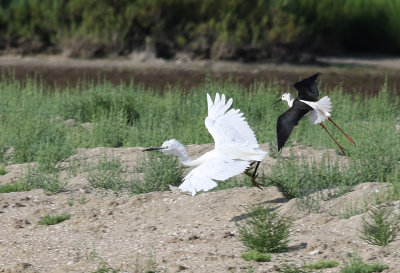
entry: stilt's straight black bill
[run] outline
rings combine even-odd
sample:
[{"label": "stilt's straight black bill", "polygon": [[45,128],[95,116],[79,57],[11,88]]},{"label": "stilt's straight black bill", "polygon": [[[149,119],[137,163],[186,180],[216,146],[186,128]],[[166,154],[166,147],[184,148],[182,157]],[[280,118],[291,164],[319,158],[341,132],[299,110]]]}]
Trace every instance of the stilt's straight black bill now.
[{"label": "stilt's straight black bill", "polygon": [[165,148],[162,147],[150,147],[152,148],[148,148],[144,150],[143,149],[143,153],[144,151],[148,151],[161,150]]},{"label": "stilt's straight black bill", "polygon": [[280,99],[276,101],[271,105],[273,105],[283,100],[281,99]]}]

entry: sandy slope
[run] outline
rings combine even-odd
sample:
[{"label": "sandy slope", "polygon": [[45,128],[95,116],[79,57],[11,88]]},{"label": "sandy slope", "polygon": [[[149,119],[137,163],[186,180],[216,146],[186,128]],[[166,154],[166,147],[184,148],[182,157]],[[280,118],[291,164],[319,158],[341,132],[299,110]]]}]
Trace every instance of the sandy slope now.
[{"label": "sandy slope", "polygon": [[[349,254],[357,253],[368,263],[379,262],[388,264],[391,268],[384,272],[400,272],[400,239],[384,248],[369,245],[359,238],[359,229],[363,214],[356,215],[346,219],[340,216],[351,210],[358,210],[362,213],[363,206],[385,189],[386,185],[379,183],[363,183],[346,195],[327,201],[321,201],[318,214],[302,210],[298,200],[286,200],[273,186],[261,190],[254,188],[240,188],[199,194],[194,197],[174,192],[155,192],[147,194],[118,196],[91,188],[84,173],[70,179],[67,191],[54,195],[47,195],[41,190],[0,195],[0,272],[93,272],[105,264],[122,272],[143,272],[148,268],[161,272],[245,272],[250,265],[254,272],[276,272],[276,266],[285,262],[294,263],[298,265],[316,261],[322,258],[336,259],[342,264]],[[245,207],[252,204],[267,204],[278,208],[280,213],[293,217],[294,221],[290,243],[290,248],[287,252],[273,255],[273,261],[266,263],[246,262],[240,256],[245,249],[238,237],[236,222],[247,218]],[[79,150],[77,157],[89,162],[96,161],[105,154],[119,156],[124,164],[131,168],[142,154],[140,148],[113,149],[109,148]],[[37,223],[44,215],[70,213],[71,219],[53,226],[42,226]],[[302,150],[306,155],[322,156],[328,154],[342,160],[334,150],[317,151],[304,147],[291,148],[297,156]],[[17,179],[25,165],[8,166],[9,173],[0,179],[1,184],[9,183]],[[211,148],[211,145],[189,145],[189,151],[194,156]],[[265,171],[274,163],[274,159],[267,157],[263,165]],[[399,201],[388,205],[395,213],[399,213]],[[323,270],[323,272],[339,272],[339,268]],[[285,148],[284,153],[289,154],[289,149]]]}]

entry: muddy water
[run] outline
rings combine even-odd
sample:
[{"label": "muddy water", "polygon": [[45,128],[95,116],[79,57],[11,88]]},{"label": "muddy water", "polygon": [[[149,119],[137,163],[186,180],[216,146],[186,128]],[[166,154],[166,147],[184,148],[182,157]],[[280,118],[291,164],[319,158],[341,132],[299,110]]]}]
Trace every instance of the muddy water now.
[{"label": "muddy water", "polygon": [[[135,65],[118,62],[98,62],[71,60],[63,61],[28,59],[0,59],[0,73],[6,77],[13,77],[19,80],[35,77],[40,78],[45,85],[51,87],[56,86],[62,88],[66,86],[74,86],[84,79],[90,81],[101,81],[106,80],[114,84],[127,83],[133,80],[137,84],[156,90],[164,90],[172,86],[179,86],[184,90],[188,90],[193,87],[204,83],[208,75],[211,79],[222,80],[228,79],[248,87],[257,82],[263,82],[267,84],[272,81],[277,82],[285,88],[302,78],[317,72],[322,72],[320,86],[329,89],[341,85],[346,92],[360,92],[364,94],[373,94],[378,92],[387,78],[390,90],[395,86],[400,86],[400,71],[368,66],[368,67],[315,66],[275,65],[252,65],[246,64],[224,63],[218,65],[202,64],[195,63],[182,65],[178,63],[157,63],[142,65]],[[396,90],[396,94],[400,94],[400,90]]]}]

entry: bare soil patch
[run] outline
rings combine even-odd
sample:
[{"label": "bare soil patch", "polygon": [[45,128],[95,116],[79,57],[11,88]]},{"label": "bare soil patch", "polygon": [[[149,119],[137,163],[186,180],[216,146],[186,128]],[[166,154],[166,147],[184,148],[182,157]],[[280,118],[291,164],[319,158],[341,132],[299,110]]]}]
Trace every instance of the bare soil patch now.
[{"label": "bare soil patch", "polygon": [[[41,190],[4,194],[0,194],[0,272],[93,272],[105,264],[122,272],[144,272],[149,262],[156,272],[246,272],[248,265],[256,272],[276,272],[276,266],[285,262],[301,265],[322,259],[335,259],[342,264],[350,253],[357,253],[368,263],[378,262],[387,264],[390,268],[383,272],[400,272],[400,239],[383,248],[366,244],[359,236],[360,223],[365,212],[362,208],[373,201],[374,197],[385,190],[386,185],[382,183],[366,183],[358,185],[353,191],[337,198],[321,202],[319,212],[309,212],[301,208],[297,199],[287,200],[272,186],[260,190],[256,188],[238,188],[198,194],[194,197],[171,191],[134,195],[124,194],[117,196],[111,193],[92,188],[86,174],[82,173],[68,179],[67,191],[54,195],[47,195]],[[263,204],[276,207],[280,213],[293,217],[294,223],[288,251],[273,255],[272,261],[263,263],[247,262],[240,257],[245,248],[238,238],[236,223],[246,218],[246,205]],[[105,155],[119,157],[129,173],[143,154],[141,148],[97,148],[93,149],[80,149],[74,157],[93,164]],[[320,157],[327,154],[338,160],[345,159],[334,150],[315,150],[309,147],[300,146],[283,149],[288,155],[290,150],[297,156]],[[45,214],[58,215],[64,213],[71,214],[71,219],[52,226],[42,226],[37,223]],[[7,166],[8,174],[0,178],[0,184],[12,183],[17,180],[26,165]],[[188,145],[190,155],[196,156],[212,148],[212,144],[204,145]],[[267,156],[261,168],[266,172],[276,160]],[[399,213],[399,201],[389,204],[394,213]],[[343,215],[352,209],[361,211],[346,219]],[[332,268],[321,272],[339,272],[340,268]],[[263,149],[268,150],[268,145],[262,145]],[[64,164],[67,167],[72,158]]]},{"label": "bare soil patch", "polygon": [[184,90],[188,90],[193,87],[204,83],[207,75],[212,79],[219,80],[225,80],[230,79],[247,87],[257,82],[264,82],[268,84],[273,80],[284,88],[292,86],[297,81],[316,72],[323,72],[321,89],[342,86],[345,92],[360,92],[364,94],[373,94],[378,92],[387,78],[391,89],[395,86],[400,86],[399,59],[373,59],[367,61],[360,59],[321,58],[321,61],[314,65],[297,65],[284,63],[280,64],[272,63],[246,63],[222,61],[197,61],[182,59],[167,61],[160,59],[140,57],[134,56],[130,58],[118,59],[105,59],[89,60],[73,59],[60,56],[45,56],[27,57],[1,56],[0,61],[0,72],[7,77],[13,76],[18,80],[23,80],[29,77],[36,77],[41,79],[45,85],[61,87],[74,86],[84,79],[98,81],[107,80],[114,84],[128,83],[133,79],[134,83],[158,90],[165,90],[172,86],[179,86]]}]

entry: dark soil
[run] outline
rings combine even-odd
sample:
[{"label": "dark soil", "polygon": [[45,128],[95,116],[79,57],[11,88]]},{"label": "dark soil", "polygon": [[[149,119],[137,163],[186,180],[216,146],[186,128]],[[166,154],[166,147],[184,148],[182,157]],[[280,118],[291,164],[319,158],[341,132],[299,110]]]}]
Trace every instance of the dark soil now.
[{"label": "dark soil", "polygon": [[268,84],[273,81],[284,87],[292,86],[294,82],[313,73],[322,72],[320,80],[320,89],[330,89],[341,85],[345,92],[361,92],[365,94],[374,94],[380,91],[387,77],[389,89],[394,89],[395,86],[400,86],[400,70],[394,69],[385,69],[380,67],[345,65],[347,66],[329,65],[309,65],[305,66],[282,64],[247,64],[224,62],[213,63],[209,62],[205,63],[193,62],[181,64],[177,62],[146,62],[146,64],[123,61],[121,66],[117,61],[86,61],[69,59],[66,65],[61,58],[57,64],[41,60],[37,62],[33,59],[26,60],[17,57],[15,61],[0,61],[0,70],[3,76],[12,77],[18,80],[35,77],[40,79],[46,86],[56,86],[62,88],[75,85],[85,79],[89,81],[101,81],[106,80],[114,84],[127,83],[133,80],[137,84],[157,90],[165,90],[172,86],[179,86],[185,91],[206,81],[207,76],[211,79],[224,81],[228,79],[248,87],[257,82],[264,82]]}]

